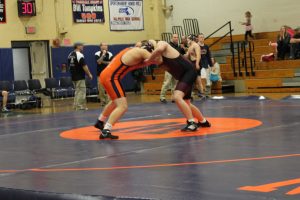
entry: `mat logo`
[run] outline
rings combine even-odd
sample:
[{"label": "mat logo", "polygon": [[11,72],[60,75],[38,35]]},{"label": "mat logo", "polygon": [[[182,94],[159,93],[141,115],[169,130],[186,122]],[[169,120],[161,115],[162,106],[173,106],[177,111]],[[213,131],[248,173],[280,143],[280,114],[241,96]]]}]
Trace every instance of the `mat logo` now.
[{"label": "mat logo", "polygon": [[134,9],[131,7],[124,7],[119,9],[119,13],[122,13],[123,15],[123,13],[127,15],[127,16],[135,14],[134,13]]},{"label": "mat logo", "polygon": [[125,134],[135,133],[146,134],[166,134],[171,133],[183,127],[184,125],[184,123],[174,122],[169,122],[165,123],[161,123],[155,124],[157,123],[141,125],[136,125],[132,124],[132,125],[128,127],[124,127],[119,129],[115,129],[114,131],[119,132],[121,132]]},{"label": "mat logo", "polygon": [[[186,124],[186,119],[182,118],[175,118],[173,119],[160,119],[146,120],[130,121],[120,122],[115,125],[113,131],[115,134],[119,136],[119,140],[146,140],[167,139],[171,138],[194,137],[205,136],[209,135],[218,134],[228,133],[234,131],[240,131],[250,129],[261,125],[263,122],[256,120],[252,119],[234,118],[211,118],[207,119],[214,125],[209,128],[201,128],[197,131],[184,134],[181,130]],[[64,131],[59,135],[63,138],[77,140],[99,140],[99,136],[100,132],[92,126],[86,126],[88,127],[83,127]]]},{"label": "mat logo", "polygon": [[238,189],[238,190],[254,192],[267,193],[269,193],[278,190],[278,189],[283,187],[292,186],[296,185],[296,188],[284,194],[291,196],[294,195],[300,195],[300,178],[298,179],[296,179],[279,182],[272,183],[263,185],[255,186],[247,186],[239,188]]}]

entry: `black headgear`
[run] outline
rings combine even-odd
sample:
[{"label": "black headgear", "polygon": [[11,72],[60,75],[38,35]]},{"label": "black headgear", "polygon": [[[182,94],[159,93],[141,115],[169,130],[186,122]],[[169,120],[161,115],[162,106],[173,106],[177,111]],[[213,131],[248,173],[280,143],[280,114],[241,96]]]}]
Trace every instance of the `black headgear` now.
[{"label": "black headgear", "polygon": [[152,43],[147,40],[144,40],[140,43],[142,43],[141,49],[142,48],[146,50],[151,53],[154,49],[154,47]]},{"label": "black headgear", "polygon": [[197,36],[193,34],[189,34],[191,35],[187,35],[189,36],[187,37],[189,40],[196,41],[197,40]]}]

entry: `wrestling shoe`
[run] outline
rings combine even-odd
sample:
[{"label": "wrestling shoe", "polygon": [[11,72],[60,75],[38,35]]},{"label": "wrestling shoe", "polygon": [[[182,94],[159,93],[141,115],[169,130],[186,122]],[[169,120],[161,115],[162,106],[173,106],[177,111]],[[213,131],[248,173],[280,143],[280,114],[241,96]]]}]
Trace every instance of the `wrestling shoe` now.
[{"label": "wrestling shoe", "polygon": [[197,124],[198,128],[201,127],[211,127],[210,121],[209,123],[206,119],[206,122],[203,123],[199,122]]},{"label": "wrestling shoe", "polygon": [[104,129],[104,122],[99,120],[98,119],[94,126],[96,128],[102,130]]},{"label": "wrestling shoe", "polygon": [[112,135],[110,131],[111,130],[105,129],[104,129],[100,132],[102,132],[100,135],[99,139],[103,140],[104,139],[109,139],[114,140],[119,139],[119,136]]},{"label": "wrestling shoe", "polygon": [[197,131],[198,127],[196,123],[194,122],[188,122],[187,120],[187,124],[186,127],[185,127],[182,129],[180,130],[183,132],[192,132]]}]

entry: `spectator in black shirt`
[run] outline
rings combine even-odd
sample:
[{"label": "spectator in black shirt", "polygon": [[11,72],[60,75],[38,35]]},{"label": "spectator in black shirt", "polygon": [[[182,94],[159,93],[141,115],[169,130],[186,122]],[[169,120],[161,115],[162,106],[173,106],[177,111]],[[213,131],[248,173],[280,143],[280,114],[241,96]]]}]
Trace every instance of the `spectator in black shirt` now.
[{"label": "spectator in black shirt", "polygon": [[86,103],[86,90],[85,75],[87,74],[91,81],[93,77],[89,70],[88,66],[87,66],[85,61],[84,56],[82,53],[83,49],[83,43],[75,43],[74,47],[74,51],[69,54],[68,59],[68,64],[70,69],[72,80],[74,84],[75,89],[74,106],[76,110],[87,110]]},{"label": "spectator in black shirt", "polygon": [[290,39],[291,47],[291,58],[294,59],[300,59],[300,28],[299,26],[296,30],[295,28],[295,34],[291,40]]},{"label": "spectator in black shirt", "polygon": [[[101,73],[109,64],[113,58],[113,54],[112,53],[108,51],[108,44],[103,42],[100,45],[100,51],[99,51],[95,53],[95,57],[97,65],[97,76],[99,77]],[[104,106],[109,102],[109,99],[106,93],[104,88],[100,82],[98,77],[98,84],[99,98],[103,107]]]},{"label": "spectator in black shirt", "polygon": [[181,55],[185,55],[187,53],[188,49],[188,41],[186,36],[182,36],[181,38],[181,42],[180,46],[181,48],[180,53]]}]

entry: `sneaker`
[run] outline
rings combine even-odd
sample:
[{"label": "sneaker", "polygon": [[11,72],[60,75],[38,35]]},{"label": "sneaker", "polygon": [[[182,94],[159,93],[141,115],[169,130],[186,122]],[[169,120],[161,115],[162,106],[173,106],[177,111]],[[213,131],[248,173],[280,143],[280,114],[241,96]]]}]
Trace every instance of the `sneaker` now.
[{"label": "sneaker", "polygon": [[199,122],[197,124],[198,127],[211,127],[210,121],[209,123],[206,119],[206,122],[203,123]]},{"label": "sneaker", "polygon": [[167,104],[167,103],[166,99],[160,99],[160,102],[166,104]]},{"label": "sneaker", "polygon": [[2,112],[5,113],[9,113],[11,111],[9,110],[5,107],[3,109],[2,107]]},{"label": "sneaker", "polygon": [[98,119],[94,126],[96,128],[102,130],[104,129],[104,122],[99,120]]},{"label": "sneaker", "polygon": [[79,111],[87,111],[89,109],[86,107],[78,107],[74,110]]},{"label": "sneaker", "polygon": [[186,127],[185,127],[182,129],[180,130],[183,132],[192,132],[197,131],[198,127],[196,123],[194,122],[188,122],[187,120],[187,124]]},{"label": "sneaker", "polygon": [[198,92],[197,96],[200,97],[204,96],[203,95],[203,93],[199,92]]},{"label": "sneaker", "polygon": [[107,139],[116,140],[114,139],[119,139],[119,136],[112,135],[110,131],[111,130],[105,129],[103,129],[102,132],[99,137],[100,140]]}]

